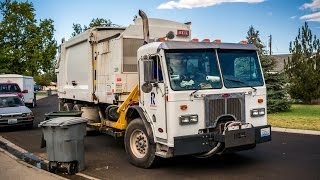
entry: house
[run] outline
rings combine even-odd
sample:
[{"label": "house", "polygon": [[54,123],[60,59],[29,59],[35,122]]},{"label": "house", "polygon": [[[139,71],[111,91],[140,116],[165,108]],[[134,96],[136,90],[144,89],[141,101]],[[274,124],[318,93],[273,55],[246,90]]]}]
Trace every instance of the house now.
[{"label": "house", "polygon": [[288,58],[291,58],[292,56],[292,54],[276,54],[278,55],[274,55],[270,56],[273,57],[275,59],[276,63],[276,65],[273,72],[274,73],[282,72],[284,70],[285,66],[285,62],[288,62]]}]

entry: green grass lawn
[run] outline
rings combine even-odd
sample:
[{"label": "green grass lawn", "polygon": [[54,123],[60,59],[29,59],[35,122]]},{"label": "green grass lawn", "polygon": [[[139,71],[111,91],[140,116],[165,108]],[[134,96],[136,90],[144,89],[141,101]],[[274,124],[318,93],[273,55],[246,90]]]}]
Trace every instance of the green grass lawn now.
[{"label": "green grass lawn", "polygon": [[48,95],[48,92],[46,91],[37,91],[36,94],[39,95]]},{"label": "green grass lawn", "polygon": [[292,107],[291,111],[287,112],[268,114],[268,122],[271,126],[275,127],[279,127],[297,129],[318,130],[320,131],[320,105],[292,105]]}]

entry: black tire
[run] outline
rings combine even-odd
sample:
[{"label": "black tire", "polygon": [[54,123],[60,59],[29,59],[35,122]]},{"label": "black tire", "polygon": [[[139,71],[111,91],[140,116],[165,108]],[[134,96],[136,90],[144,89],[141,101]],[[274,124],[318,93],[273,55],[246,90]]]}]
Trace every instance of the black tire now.
[{"label": "black tire", "polygon": [[114,105],[109,105],[106,109],[105,114],[106,112],[107,119],[115,122],[118,120],[119,116],[119,114],[117,112],[118,106]]},{"label": "black tire", "polygon": [[31,105],[32,108],[36,107],[37,103],[36,105],[36,101],[37,100],[33,99]]},{"label": "black tire", "polygon": [[55,173],[57,169],[57,167],[56,163],[50,162],[49,161],[48,167],[48,171],[52,173]]},{"label": "black tire", "polygon": [[67,172],[69,175],[73,175],[73,174],[77,173],[77,163],[76,162],[72,162],[68,164],[67,167]]},{"label": "black tire", "polygon": [[73,104],[71,103],[64,103],[63,107],[63,111],[72,111],[73,107]]},{"label": "black tire", "polygon": [[33,129],[33,122],[31,123],[26,125],[26,128],[29,129]]},{"label": "black tire", "polygon": [[81,111],[81,108],[84,106],[81,104],[75,104],[72,109],[74,111]]},{"label": "black tire", "polygon": [[140,118],[139,118],[132,120],[129,124],[126,130],[124,140],[125,148],[129,161],[129,162],[138,167],[145,168],[149,168],[154,164],[155,160],[155,156],[156,146],[150,138],[147,133],[146,127],[145,126],[143,122]]}]

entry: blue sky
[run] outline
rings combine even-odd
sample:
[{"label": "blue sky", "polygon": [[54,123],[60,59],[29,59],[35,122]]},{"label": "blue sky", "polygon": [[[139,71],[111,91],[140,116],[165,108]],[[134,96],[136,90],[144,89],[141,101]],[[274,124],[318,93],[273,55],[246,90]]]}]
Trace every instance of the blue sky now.
[{"label": "blue sky", "polygon": [[238,42],[245,39],[248,28],[251,24],[260,32],[262,41],[267,45],[269,35],[273,35],[273,54],[289,53],[289,42],[293,40],[297,36],[298,28],[303,25],[304,21],[308,21],[313,33],[319,36],[320,28],[320,0],[174,0],[170,2],[170,0],[120,0],[114,1],[100,0],[28,0],[33,3],[36,10],[37,19],[52,18],[56,29],[55,36],[59,44],[62,37],[69,38],[72,32],[72,23],[77,23],[88,25],[92,18],[105,18],[109,19],[115,24],[126,26],[132,23],[133,18],[137,13],[139,9],[144,10],[149,17],[167,19],[180,22],[185,22],[192,21],[192,37],[196,37],[200,39],[206,38],[215,39],[222,39],[223,42]]}]

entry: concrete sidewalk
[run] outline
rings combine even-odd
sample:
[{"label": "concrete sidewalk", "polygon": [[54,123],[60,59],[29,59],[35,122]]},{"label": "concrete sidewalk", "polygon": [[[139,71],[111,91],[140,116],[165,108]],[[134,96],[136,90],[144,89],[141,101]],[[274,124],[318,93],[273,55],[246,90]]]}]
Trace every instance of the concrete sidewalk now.
[{"label": "concrete sidewalk", "polygon": [[37,168],[26,163],[20,160],[6,151],[0,148],[0,179],[13,180],[19,179],[20,180],[33,180],[37,179],[46,180],[65,180],[65,178],[59,176]]}]

